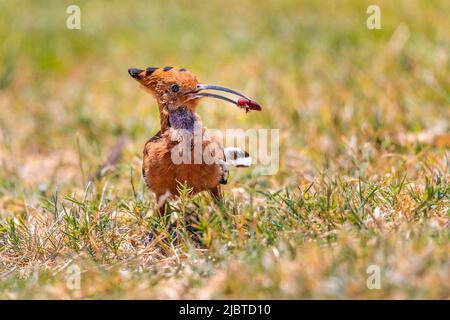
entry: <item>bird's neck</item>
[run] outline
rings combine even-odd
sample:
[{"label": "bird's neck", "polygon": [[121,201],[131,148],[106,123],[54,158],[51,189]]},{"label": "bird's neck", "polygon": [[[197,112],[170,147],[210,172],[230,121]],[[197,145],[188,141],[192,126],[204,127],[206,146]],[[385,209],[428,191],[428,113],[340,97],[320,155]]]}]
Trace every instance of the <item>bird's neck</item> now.
[{"label": "bird's neck", "polygon": [[199,121],[199,116],[189,109],[185,107],[180,107],[172,111],[169,111],[169,124],[171,128],[185,130],[191,132],[193,132],[196,125]]},{"label": "bird's neck", "polygon": [[163,132],[169,128],[172,128],[178,130],[185,130],[193,133],[196,126],[201,126],[201,120],[199,116],[195,112],[189,108],[184,106],[181,106],[175,109],[169,108],[160,108],[160,116],[161,132]]}]

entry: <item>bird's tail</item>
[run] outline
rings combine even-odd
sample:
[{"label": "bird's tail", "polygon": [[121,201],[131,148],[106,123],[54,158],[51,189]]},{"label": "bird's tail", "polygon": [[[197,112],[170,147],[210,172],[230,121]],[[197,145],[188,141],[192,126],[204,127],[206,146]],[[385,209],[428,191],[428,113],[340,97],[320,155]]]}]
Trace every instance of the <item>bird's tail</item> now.
[{"label": "bird's tail", "polygon": [[246,151],[236,147],[226,147],[228,148],[224,148],[224,151],[226,163],[230,164],[236,167],[247,167],[251,166],[252,162],[252,158],[250,156]]}]

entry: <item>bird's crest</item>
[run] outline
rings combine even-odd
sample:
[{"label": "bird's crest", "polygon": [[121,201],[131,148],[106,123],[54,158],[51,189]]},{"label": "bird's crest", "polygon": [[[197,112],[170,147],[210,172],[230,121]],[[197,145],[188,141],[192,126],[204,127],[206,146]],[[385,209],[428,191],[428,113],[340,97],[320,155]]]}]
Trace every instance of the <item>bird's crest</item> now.
[{"label": "bird's crest", "polygon": [[[261,107],[257,102],[234,90],[222,86],[202,84],[199,83],[196,76],[184,68],[178,68],[167,66],[162,68],[154,67],[149,67],[145,69],[140,69],[132,68],[128,69],[129,75],[138,81],[142,87],[155,96],[161,109],[173,110],[181,106],[193,109],[195,108],[200,98],[208,97],[223,100],[248,111],[253,110],[260,111]],[[211,90],[224,92],[240,97],[236,99],[207,91]]]}]

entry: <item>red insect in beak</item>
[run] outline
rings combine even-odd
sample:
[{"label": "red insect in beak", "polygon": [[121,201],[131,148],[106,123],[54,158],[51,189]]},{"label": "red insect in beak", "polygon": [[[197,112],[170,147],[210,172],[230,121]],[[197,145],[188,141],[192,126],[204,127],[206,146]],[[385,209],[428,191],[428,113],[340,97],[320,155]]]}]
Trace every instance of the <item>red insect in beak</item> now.
[{"label": "red insect in beak", "polygon": [[240,107],[245,107],[248,113],[248,110],[255,110],[260,111],[261,109],[261,107],[256,101],[247,99],[245,98],[239,98],[237,102],[237,105]]},{"label": "red insect in beak", "polygon": [[[246,112],[251,110],[260,111],[262,110],[261,106],[255,101],[236,91],[222,86],[202,84],[198,84],[196,90],[186,93],[190,99],[193,99],[205,97],[209,97],[218,99],[226,101],[237,106],[246,110]],[[201,92],[205,90],[212,90],[221,91],[233,94],[241,97],[236,101],[232,99],[218,94],[206,92]]]}]

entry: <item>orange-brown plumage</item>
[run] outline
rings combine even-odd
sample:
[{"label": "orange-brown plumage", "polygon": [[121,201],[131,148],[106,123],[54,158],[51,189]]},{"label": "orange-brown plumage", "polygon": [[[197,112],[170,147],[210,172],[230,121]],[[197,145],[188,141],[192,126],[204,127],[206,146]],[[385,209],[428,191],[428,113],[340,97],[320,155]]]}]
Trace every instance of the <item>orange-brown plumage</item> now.
[{"label": "orange-brown plumage", "polygon": [[[179,189],[180,183],[184,183],[191,189],[193,194],[204,191],[209,191],[217,201],[220,197],[220,183],[226,183],[226,177],[228,169],[223,148],[202,124],[201,119],[195,112],[200,98],[205,97],[212,97],[228,101],[247,110],[260,110],[259,105],[241,94],[224,87],[199,84],[195,75],[184,69],[165,67],[166,68],[129,69],[129,74],[138,81],[141,86],[155,97],[159,106],[161,130],[146,143],[143,152],[143,166],[142,171],[147,186],[156,194],[159,213],[167,201],[179,195]],[[214,90],[225,91],[243,97],[237,101],[216,94],[204,93],[203,90]],[[190,152],[190,161],[180,162],[176,155],[187,156]],[[195,140],[194,135],[199,132],[203,135],[201,140]],[[196,149],[196,141],[198,146],[200,150]]]}]

